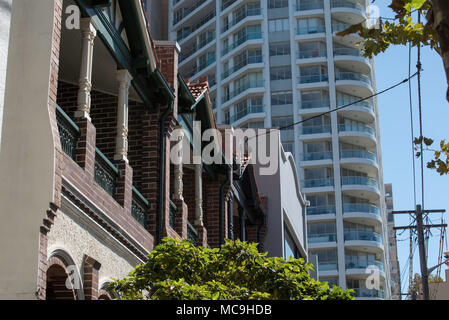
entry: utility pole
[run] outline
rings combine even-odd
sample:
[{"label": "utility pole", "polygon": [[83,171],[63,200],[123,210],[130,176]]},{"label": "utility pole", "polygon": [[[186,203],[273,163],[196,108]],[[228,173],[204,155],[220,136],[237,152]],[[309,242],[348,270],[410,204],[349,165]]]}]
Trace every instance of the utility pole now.
[{"label": "utility pole", "polygon": [[[428,274],[426,254],[425,244],[424,237],[424,228],[445,227],[448,225],[423,225],[423,213],[433,213],[437,212],[444,213],[445,211],[444,209],[436,210],[422,210],[421,205],[417,205],[415,210],[401,211],[392,211],[392,214],[415,214],[416,226],[394,227],[394,230],[405,229],[416,229],[418,238],[418,242],[420,262],[421,275],[423,291],[423,296],[424,300],[429,300],[430,297],[428,279]],[[411,260],[410,263],[414,263]]]}]

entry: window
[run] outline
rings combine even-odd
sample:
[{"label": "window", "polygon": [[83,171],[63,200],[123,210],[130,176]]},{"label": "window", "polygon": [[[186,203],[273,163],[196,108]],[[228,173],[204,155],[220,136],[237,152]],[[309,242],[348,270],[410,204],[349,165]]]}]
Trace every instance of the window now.
[{"label": "window", "polygon": [[291,257],[296,259],[300,258],[300,254],[298,248],[293,239],[293,238],[287,228],[284,228],[284,258],[287,259]]},{"label": "window", "polygon": [[270,9],[279,8],[283,8],[288,7],[288,0],[268,0],[268,8]]},{"label": "window", "polygon": [[301,19],[297,20],[298,35],[299,34],[310,34],[314,33],[325,32],[324,21],[322,18],[310,18],[306,19]]},{"label": "window", "polygon": [[291,91],[286,91],[284,92],[276,92],[271,94],[271,104],[274,105],[289,105],[293,104],[293,96]]},{"label": "window", "polygon": [[309,251],[309,254],[316,254],[318,258],[318,271],[335,270],[339,269],[338,268],[337,257],[337,253],[336,249],[330,249],[326,250],[321,250],[313,252],[313,253]]},{"label": "window", "polygon": [[301,109],[317,108],[324,107],[328,107],[330,106],[329,97],[329,92],[324,90],[318,90],[316,91],[303,91],[301,94]]},{"label": "window", "polygon": [[269,20],[268,24],[269,30],[269,32],[276,32],[289,31],[290,27],[288,18],[284,19]]},{"label": "window", "polygon": [[332,178],[333,176],[332,168],[322,167],[321,168],[317,168],[307,169],[304,170],[304,175],[306,180],[312,180],[325,179]]},{"label": "window", "polygon": [[300,83],[308,83],[319,82],[328,81],[328,77],[327,68],[326,66],[318,65],[314,66],[302,67],[299,68],[300,74]]},{"label": "window", "polygon": [[[279,128],[280,128],[292,125],[293,123],[293,117],[291,116],[289,117],[273,118],[272,121],[272,127]],[[281,129],[282,130],[292,130],[293,128],[294,127],[289,127],[291,128]]]},{"label": "window", "polygon": [[330,141],[319,141],[321,142],[305,143],[304,144],[304,151],[307,153],[328,152],[331,152],[332,148],[331,143]]},{"label": "window", "polygon": [[271,68],[270,71],[270,79],[271,81],[280,80],[292,79],[291,67],[289,66],[287,67],[283,67]]},{"label": "window", "polygon": [[292,152],[290,153],[294,154],[294,144],[292,143],[282,143],[284,151],[287,152]]},{"label": "window", "polygon": [[305,42],[299,43],[299,58],[302,59],[308,58],[325,57],[327,56],[326,48],[326,44],[323,42],[315,41],[313,42]]},{"label": "window", "polygon": [[291,54],[290,43],[286,42],[288,43],[280,43],[270,44],[269,48],[270,56],[282,56],[289,55]]},{"label": "window", "polygon": [[319,195],[308,195],[306,199],[310,201],[310,207],[329,206],[334,206],[335,202],[334,195],[332,194],[323,194]]}]

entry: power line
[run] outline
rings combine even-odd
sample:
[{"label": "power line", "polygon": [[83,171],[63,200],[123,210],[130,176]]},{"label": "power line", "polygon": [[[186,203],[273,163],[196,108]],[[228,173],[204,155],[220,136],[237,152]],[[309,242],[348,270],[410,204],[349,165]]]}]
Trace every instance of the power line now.
[{"label": "power line", "polygon": [[[414,145],[413,141],[414,137],[413,113],[412,93],[411,86],[411,81],[408,82],[409,94],[410,118],[411,135],[412,153],[413,177],[414,202],[414,203],[415,208],[417,204],[416,197],[416,168],[414,150]],[[409,78],[411,74],[411,57],[412,47],[410,41],[409,44],[409,66],[408,68]]]}]

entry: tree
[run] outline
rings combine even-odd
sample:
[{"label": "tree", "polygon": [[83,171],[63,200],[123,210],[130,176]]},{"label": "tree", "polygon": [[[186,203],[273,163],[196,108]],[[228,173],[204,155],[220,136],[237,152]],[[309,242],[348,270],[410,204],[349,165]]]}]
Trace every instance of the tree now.
[{"label": "tree", "polygon": [[[386,51],[390,45],[406,45],[409,43],[415,47],[424,45],[434,50],[441,56],[444,66],[448,84],[448,88],[445,100],[449,101],[449,0],[392,0],[390,7],[396,14],[394,21],[382,21],[385,19],[380,18],[380,28],[367,28],[363,22],[358,24],[353,25],[338,34],[342,36],[353,33],[357,33],[364,40],[359,44],[362,48],[365,56],[371,58],[374,56]],[[436,170],[440,175],[449,174],[449,144],[445,140],[441,140],[439,148],[435,149],[428,148],[435,142],[431,139],[420,136],[414,140],[414,144],[422,146],[423,142],[427,148],[426,150],[434,151],[433,158],[427,163],[427,167]],[[419,21],[413,21],[412,17],[412,13],[418,11]],[[417,157],[423,156],[420,151],[415,153]],[[421,17],[427,21],[425,24],[421,22]],[[371,1],[375,4],[375,0]]]},{"label": "tree", "polygon": [[187,300],[234,300],[267,299],[322,300],[352,300],[352,290],[344,291],[335,285],[332,290],[326,282],[322,283],[310,277],[309,271],[313,266],[309,263],[304,263],[304,259],[292,259],[286,260],[275,257],[268,257],[264,254],[258,252],[256,243],[226,240],[225,244],[219,249],[213,249],[195,246],[189,241],[180,241],[169,238],[165,238],[148,256],[148,261],[144,264],[138,265],[125,279],[115,280],[109,285],[109,289],[115,291],[122,299]]}]

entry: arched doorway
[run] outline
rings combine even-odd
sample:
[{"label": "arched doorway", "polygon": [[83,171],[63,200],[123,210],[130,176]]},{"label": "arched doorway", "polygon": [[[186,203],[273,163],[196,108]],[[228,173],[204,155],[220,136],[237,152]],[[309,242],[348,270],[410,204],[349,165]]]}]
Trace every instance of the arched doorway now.
[{"label": "arched doorway", "polygon": [[74,291],[71,287],[68,288],[67,284],[71,285],[68,279],[68,275],[65,268],[58,264],[53,264],[48,268],[47,273],[46,300],[75,300],[75,296]]}]

